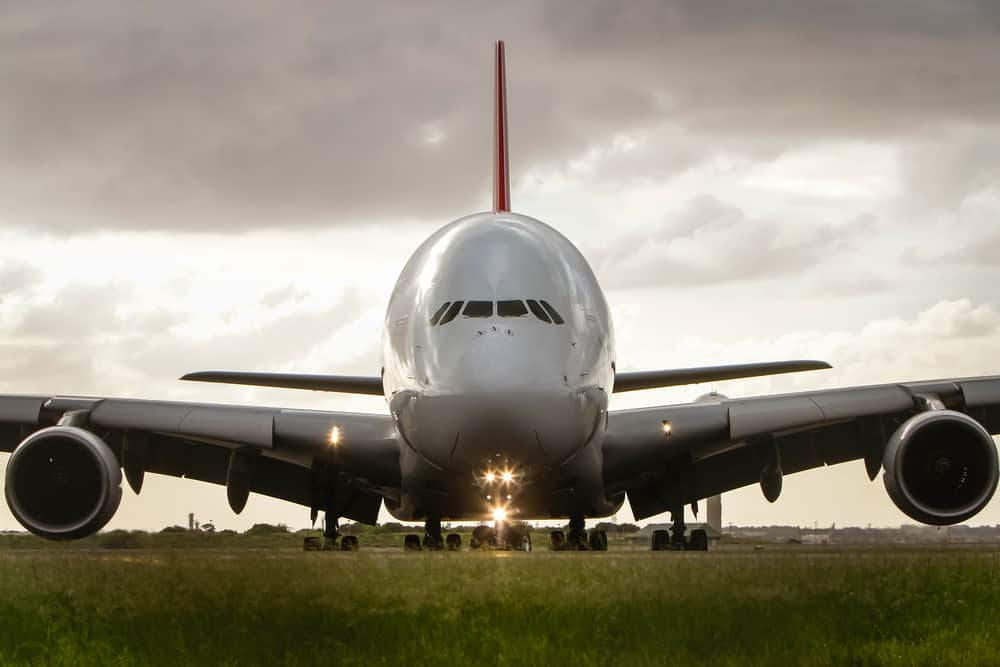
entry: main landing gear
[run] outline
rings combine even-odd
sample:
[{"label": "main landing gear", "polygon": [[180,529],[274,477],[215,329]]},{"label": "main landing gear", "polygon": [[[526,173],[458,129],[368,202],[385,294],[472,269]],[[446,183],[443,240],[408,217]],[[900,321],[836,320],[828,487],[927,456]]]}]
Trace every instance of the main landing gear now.
[{"label": "main landing gear", "polygon": [[671,511],[672,525],[670,530],[654,530],[651,537],[651,547],[652,551],[673,550],[702,551],[708,551],[708,540],[706,531],[701,529],[692,530],[689,537],[686,537],[686,526],[683,515],[683,507]]},{"label": "main landing gear", "polygon": [[404,551],[420,551],[424,549],[434,551],[446,550],[451,551],[458,551],[461,547],[461,536],[455,532],[443,537],[440,519],[428,519],[425,523],[424,535],[422,539],[416,534],[409,534],[404,537]]},{"label": "main landing gear", "polygon": [[583,515],[575,515],[570,517],[568,534],[560,530],[554,531],[550,534],[550,546],[552,550],[563,551],[607,551],[608,547],[607,533],[603,530],[593,529],[587,532]]},{"label": "main landing gear", "polygon": [[[312,536],[304,538],[303,545],[303,551],[331,551],[335,550],[348,551],[357,551],[359,547],[359,541],[357,536],[349,535],[341,535],[339,529],[339,517],[328,515],[325,520],[322,542],[319,537]],[[339,546],[337,542],[339,538]]]}]

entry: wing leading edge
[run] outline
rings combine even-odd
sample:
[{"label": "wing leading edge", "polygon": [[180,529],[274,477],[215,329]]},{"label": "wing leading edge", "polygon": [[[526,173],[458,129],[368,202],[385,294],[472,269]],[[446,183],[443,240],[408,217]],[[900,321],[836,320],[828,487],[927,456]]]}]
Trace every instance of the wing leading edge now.
[{"label": "wing leading edge", "polygon": [[789,361],[764,362],[707,367],[632,372],[616,372],[615,377],[614,392],[622,392],[727,380],[832,368],[827,362],[813,360],[793,360]]},{"label": "wing leading edge", "polygon": [[352,376],[236,371],[222,371],[213,370],[188,373],[180,378],[181,380],[295,389],[329,392],[351,393],[370,395],[383,395],[383,383],[381,377],[363,376]]}]

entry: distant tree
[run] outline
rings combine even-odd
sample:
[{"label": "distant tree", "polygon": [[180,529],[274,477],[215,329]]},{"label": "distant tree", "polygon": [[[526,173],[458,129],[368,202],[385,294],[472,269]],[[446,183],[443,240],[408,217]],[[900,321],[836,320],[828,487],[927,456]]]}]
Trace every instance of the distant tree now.
[{"label": "distant tree", "polygon": [[275,525],[264,523],[259,523],[254,525],[244,533],[247,535],[271,535],[289,533],[288,526],[284,524],[279,524]]},{"label": "distant tree", "polygon": [[115,530],[107,533],[100,534],[97,539],[100,546],[105,549],[131,549],[140,548],[144,546],[142,537],[146,534],[137,531],[133,533],[125,530]]},{"label": "distant tree", "polygon": [[169,534],[184,533],[188,532],[188,528],[178,525],[164,527],[159,533],[165,534]]}]

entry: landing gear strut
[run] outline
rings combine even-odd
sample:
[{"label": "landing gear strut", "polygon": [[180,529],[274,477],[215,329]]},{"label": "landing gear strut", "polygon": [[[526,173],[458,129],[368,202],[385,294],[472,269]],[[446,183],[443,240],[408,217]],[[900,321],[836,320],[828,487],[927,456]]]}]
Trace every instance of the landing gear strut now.
[{"label": "landing gear strut", "polygon": [[425,529],[422,544],[425,549],[432,550],[442,550],[444,547],[444,539],[442,534],[441,523],[440,519],[428,519],[425,523]]},{"label": "landing gear strut", "polygon": [[672,526],[670,530],[671,534],[671,549],[678,550],[683,550],[687,548],[686,529],[686,525],[684,519],[683,506],[678,509],[671,511]]},{"label": "landing gear strut", "polygon": [[324,534],[324,541],[323,550],[332,550],[336,549],[336,540],[340,537],[339,526],[339,517],[338,517],[327,512],[325,519]]}]

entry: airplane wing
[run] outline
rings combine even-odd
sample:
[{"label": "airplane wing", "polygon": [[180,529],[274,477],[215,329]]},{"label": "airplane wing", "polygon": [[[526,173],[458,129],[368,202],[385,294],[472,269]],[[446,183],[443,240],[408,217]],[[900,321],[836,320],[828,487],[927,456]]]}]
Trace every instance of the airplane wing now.
[{"label": "airplane wing", "polygon": [[179,378],[182,380],[271,387],[373,395],[383,396],[383,383],[381,377],[359,376],[337,376],[331,375],[236,371],[225,371],[211,370],[189,373]]},{"label": "airplane wing", "polygon": [[[905,438],[904,428],[913,428],[915,418],[930,413],[958,421],[971,434],[981,425],[982,437],[974,442],[989,442],[989,434],[1000,434],[1000,376],[995,376],[866,386],[732,400],[722,396],[693,403],[610,412],[604,446],[605,480],[609,495],[626,491],[636,518],[640,519],[753,483],[760,483],[765,496],[773,502],[780,492],[782,475],[863,458],[870,479],[874,480],[882,466],[891,439]],[[938,461],[961,455],[962,443],[946,436],[936,441]],[[981,451],[992,450],[992,459],[983,459],[984,488],[996,483],[996,449],[986,444]],[[897,464],[885,458],[887,476]],[[892,480],[886,479],[887,490],[893,495]],[[918,520],[932,523],[923,514]]]},{"label": "airplane wing", "polygon": [[251,491],[325,511],[335,497],[340,516],[374,524],[383,497],[392,497],[399,487],[399,447],[390,416],[131,399],[24,395],[0,395],[0,451],[11,452],[30,434],[57,424],[86,428],[105,442],[121,465],[132,488],[139,493],[145,472],[188,478],[227,486],[230,504],[237,513],[242,510]]},{"label": "airplane wing", "polygon": [[794,360],[790,361],[763,362],[706,367],[628,372],[615,372],[614,392],[621,392],[736,379],[831,368],[827,362],[813,360]]}]

